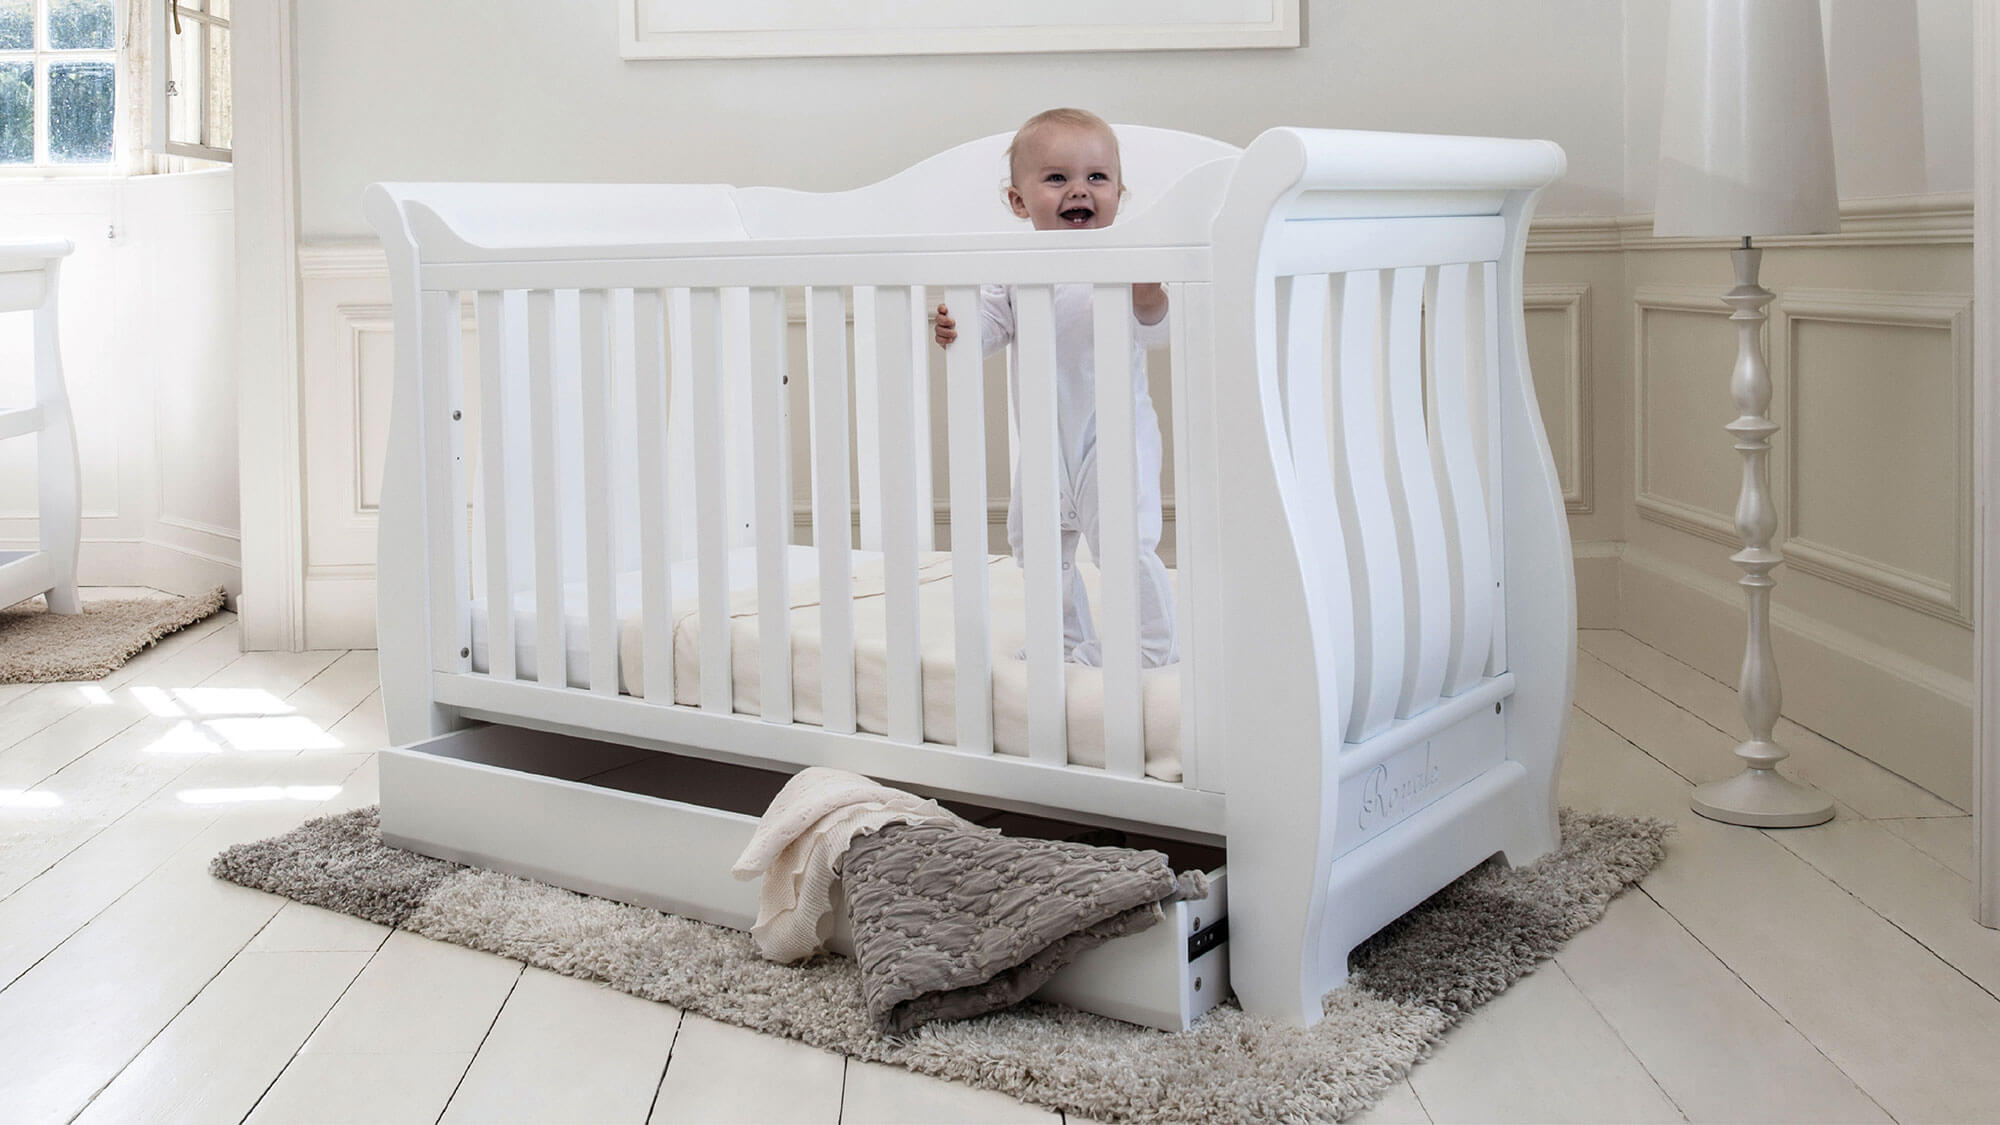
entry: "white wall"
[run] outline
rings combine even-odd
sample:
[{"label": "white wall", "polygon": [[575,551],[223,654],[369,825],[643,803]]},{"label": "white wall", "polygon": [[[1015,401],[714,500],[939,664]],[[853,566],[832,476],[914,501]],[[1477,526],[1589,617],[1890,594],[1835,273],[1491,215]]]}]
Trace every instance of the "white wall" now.
[{"label": "white wall", "polygon": [[[234,358],[230,330],[234,296],[231,172],[222,171],[106,180],[0,181],[0,238],[58,234],[78,246],[61,270],[60,343],[77,426],[84,487],[84,525],[79,577],[88,584],[151,586],[188,594],[240,583]],[[0,445],[0,549],[33,541],[36,473],[31,442]],[[0,322],[0,399],[30,391],[26,321]]]},{"label": "white wall", "polygon": [[1548,137],[1569,150],[1570,173],[1547,199],[1550,213],[1611,215],[1625,209],[1619,5],[1595,0],[1487,3],[1462,0],[1307,0],[1304,47],[1296,50],[1060,55],[624,62],[618,57],[613,0],[554,5],[530,0],[485,0],[480,4],[356,0],[298,5],[300,233],[308,241],[368,237],[358,198],[370,181],[444,179],[732,182],[833,190],[869,182],[960,141],[1013,128],[1033,112],[1061,103],[1087,106],[1111,120],[1176,127],[1244,144],[1265,127],[1281,124]]}]

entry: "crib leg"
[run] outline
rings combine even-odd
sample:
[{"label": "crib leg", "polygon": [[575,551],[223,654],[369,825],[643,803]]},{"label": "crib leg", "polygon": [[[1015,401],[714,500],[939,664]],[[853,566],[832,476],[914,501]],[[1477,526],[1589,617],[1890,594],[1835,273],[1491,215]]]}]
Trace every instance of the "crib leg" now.
[{"label": "crib leg", "polygon": [[1300,777],[1295,766],[1291,776],[1273,769],[1244,769],[1239,777],[1284,780],[1277,785],[1240,784],[1231,796],[1228,820],[1228,847],[1231,984],[1244,1010],[1254,1015],[1308,1027],[1321,1020],[1329,968],[1344,980],[1345,960],[1331,967],[1321,962],[1333,825],[1334,791],[1317,786],[1318,776]]},{"label": "crib leg", "polygon": [[1500,854],[1510,867],[1521,867],[1534,863],[1555,850],[1560,841],[1559,823],[1552,797],[1529,786],[1522,807],[1509,823]]}]

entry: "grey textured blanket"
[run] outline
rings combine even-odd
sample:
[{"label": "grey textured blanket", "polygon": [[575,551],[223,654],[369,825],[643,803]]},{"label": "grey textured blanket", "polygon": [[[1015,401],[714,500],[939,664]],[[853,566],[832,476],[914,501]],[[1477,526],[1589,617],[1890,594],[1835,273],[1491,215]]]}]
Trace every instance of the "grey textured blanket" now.
[{"label": "grey textured blanket", "polygon": [[842,859],[841,870],[865,1002],[871,1017],[883,1031],[897,1035],[932,1020],[961,1019],[1006,1007],[1028,996],[1081,952],[1118,936],[1143,930],[1162,918],[1161,902],[1206,896],[1206,881],[1198,871],[1176,876],[1163,853],[1005,836],[990,830],[943,823],[892,825],[855,840]]}]

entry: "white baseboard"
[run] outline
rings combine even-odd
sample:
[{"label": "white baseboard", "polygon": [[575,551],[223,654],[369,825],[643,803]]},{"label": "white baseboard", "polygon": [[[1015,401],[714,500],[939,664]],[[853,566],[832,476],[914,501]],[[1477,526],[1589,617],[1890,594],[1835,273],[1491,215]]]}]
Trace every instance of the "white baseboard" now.
[{"label": "white baseboard", "polygon": [[1619,613],[1619,572],[1624,543],[1612,541],[1579,541],[1572,544],[1577,595],[1577,613],[1579,628],[1620,628]]},{"label": "white baseboard", "polygon": [[146,585],[184,596],[204,594],[220,585],[229,593],[224,605],[233,610],[237,608],[237,595],[242,587],[241,564],[185,548],[172,546],[149,540],[142,543],[142,573],[147,576]]},{"label": "white baseboard", "polygon": [[[226,605],[234,611],[242,584],[240,565],[233,561],[187,548],[139,538],[119,537],[84,537],[78,548],[78,583],[85,586],[147,587],[185,596],[201,595],[221,585],[230,593]],[[0,549],[25,549],[33,545],[25,542],[18,548],[10,542],[0,542]]]},{"label": "white baseboard", "polygon": [[[1774,607],[1771,615],[1786,717],[1864,756],[1961,807],[1970,807],[1972,795],[1973,688],[1971,682],[1922,664],[1857,635],[1786,607]],[[1736,583],[1701,573],[1626,543],[1618,552],[1618,626],[1648,644],[1729,684],[1738,679],[1744,644],[1745,606]]]},{"label": "white baseboard", "polygon": [[304,644],[307,649],[373,649],[376,645],[376,586],[373,574],[362,576],[307,576],[305,584],[305,621]]}]

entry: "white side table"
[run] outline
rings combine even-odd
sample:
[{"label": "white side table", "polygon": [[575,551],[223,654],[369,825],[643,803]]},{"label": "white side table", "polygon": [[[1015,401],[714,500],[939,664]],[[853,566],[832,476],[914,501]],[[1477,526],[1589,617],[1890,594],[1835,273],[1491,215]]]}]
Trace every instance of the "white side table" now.
[{"label": "white side table", "polygon": [[0,401],[0,441],[37,435],[39,549],[30,551],[0,551],[0,609],[45,592],[51,612],[73,615],[82,611],[75,580],[81,528],[81,481],[75,429],[63,376],[58,345],[57,294],[60,263],[74,248],[68,240],[0,241],[0,312],[32,311],[34,319],[34,399],[28,403]]}]

